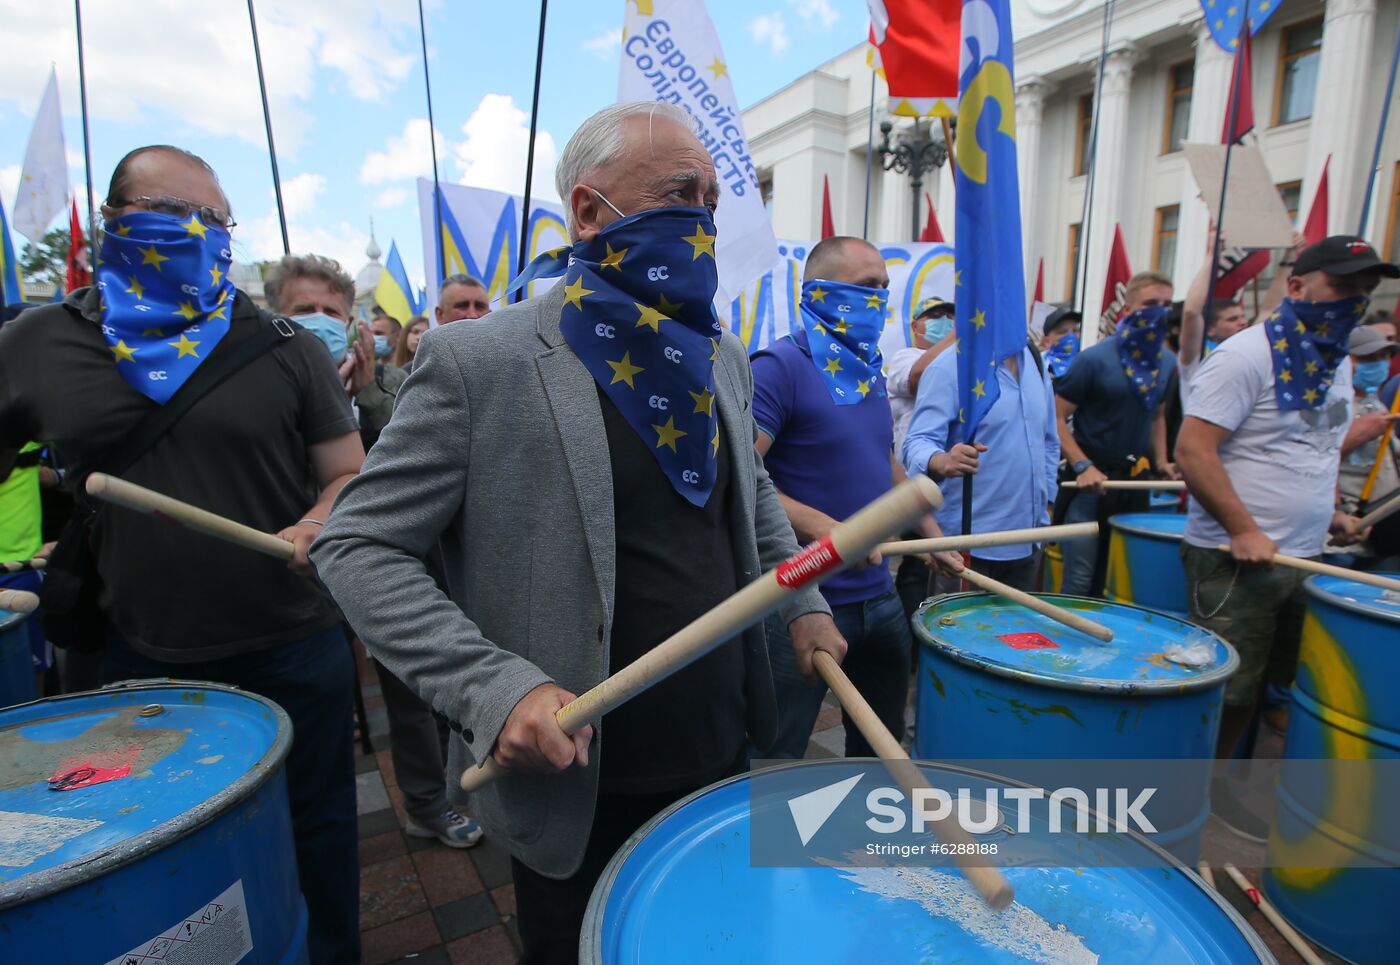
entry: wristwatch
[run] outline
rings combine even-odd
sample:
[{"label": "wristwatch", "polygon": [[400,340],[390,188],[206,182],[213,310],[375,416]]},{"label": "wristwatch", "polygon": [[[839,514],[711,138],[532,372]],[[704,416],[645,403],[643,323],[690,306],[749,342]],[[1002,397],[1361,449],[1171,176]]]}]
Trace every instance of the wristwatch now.
[{"label": "wristwatch", "polygon": [[1095,464],[1089,459],[1082,459],[1073,462],[1070,467],[1076,475],[1080,475]]}]

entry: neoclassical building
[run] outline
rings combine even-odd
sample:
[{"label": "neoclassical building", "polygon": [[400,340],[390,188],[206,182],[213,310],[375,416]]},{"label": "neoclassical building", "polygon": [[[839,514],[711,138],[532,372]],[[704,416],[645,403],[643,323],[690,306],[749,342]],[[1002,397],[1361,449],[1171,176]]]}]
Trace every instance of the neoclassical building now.
[{"label": "neoclassical building", "polygon": [[[1081,271],[1086,316],[1098,314],[1114,222],[1120,223],[1133,269],[1155,268],[1173,277],[1181,294],[1204,256],[1208,217],[1180,147],[1183,142],[1220,143],[1233,58],[1210,38],[1198,0],[1116,0],[1101,83],[1097,80],[1104,28],[1105,0],[1012,0],[1016,75],[1016,121],[1027,284],[1044,258],[1046,299],[1061,302],[1071,299],[1080,247],[1087,237],[1087,268]],[[1368,177],[1374,182],[1365,233],[1392,261],[1400,255],[1400,108],[1393,111],[1377,168],[1370,164],[1400,16],[1400,0],[1285,0],[1253,40],[1253,84],[1257,142],[1288,209],[1306,216],[1319,174],[1330,154],[1330,232],[1356,231]],[[872,76],[862,43],[745,110],[744,121],[779,238],[817,238],[823,177],[829,179],[837,231],[861,235],[866,211],[866,162]],[[877,241],[904,241],[911,237],[910,177],[884,170],[877,150],[870,192],[868,237]],[[945,235],[955,243],[953,180],[946,163],[924,179]],[[1100,114],[1093,202],[1086,219],[1085,197],[1095,99]],[[886,88],[875,78],[874,142],[879,146],[881,120],[893,120],[896,140],[912,122],[885,117]],[[1397,286],[1392,282],[1377,299],[1392,305]]]}]

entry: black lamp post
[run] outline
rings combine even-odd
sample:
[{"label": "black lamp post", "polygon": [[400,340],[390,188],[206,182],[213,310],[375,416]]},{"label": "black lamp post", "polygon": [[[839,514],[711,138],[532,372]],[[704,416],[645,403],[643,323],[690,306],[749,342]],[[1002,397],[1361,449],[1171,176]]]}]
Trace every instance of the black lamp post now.
[{"label": "black lamp post", "polygon": [[911,225],[911,240],[917,240],[920,234],[920,200],[923,178],[926,173],[943,165],[948,157],[948,150],[940,128],[935,134],[916,122],[911,129],[900,134],[896,143],[890,142],[894,124],[886,118],[880,125],[883,140],[877,149],[881,156],[884,170],[900,173],[908,173],[911,179],[912,204]]}]

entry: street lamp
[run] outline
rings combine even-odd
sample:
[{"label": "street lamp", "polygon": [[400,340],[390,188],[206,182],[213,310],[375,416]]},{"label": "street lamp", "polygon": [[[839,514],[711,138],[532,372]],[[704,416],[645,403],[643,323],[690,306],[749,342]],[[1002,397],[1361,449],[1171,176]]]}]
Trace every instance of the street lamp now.
[{"label": "street lamp", "polygon": [[911,240],[917,240],[920,234],[920,197],[925,173],[942,166],[948,159],[948,149],[941,130],[934,132],[915,121],[912,127],[899,133],[896,144],[891,142],[893,123],[888,118],[880,123],[882,141],[877,149],[881,155],[884,169],[898,173],[908,173],[911,179],[912,205],[911,228]]}]

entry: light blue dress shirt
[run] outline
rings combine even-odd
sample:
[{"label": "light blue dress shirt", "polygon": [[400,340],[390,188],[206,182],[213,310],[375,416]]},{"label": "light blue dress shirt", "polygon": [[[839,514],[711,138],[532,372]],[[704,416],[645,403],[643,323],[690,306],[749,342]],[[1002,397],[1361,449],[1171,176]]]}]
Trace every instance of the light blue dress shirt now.
[{"label": "light blue dress shirt", "polygon": [[[975,441],[986,445],[973,486],[973,533],[988,532],[1049,525],[1048,504],[1055,498],[1060,450],[1056,428],[1054,394],[1048,372],[1042,377],[1028,348],[1022,352],[1019,364],[1021,379],[1015,379],[1005,363],[997,368],[1000,397],[979,426]],[[930,458],[963,441],[958,416],[956,351],[946,351],[934,360],[920,380],[914,411],[903,446],[902,461],[909,475],[926,473]],[[963,479],[954,477],[940,483],[945,505],[934,515],[944,535],[961,535]],[[987,560],[1017,560],[1033,552],[1029,544],[979,548],[974,555]]]}]

